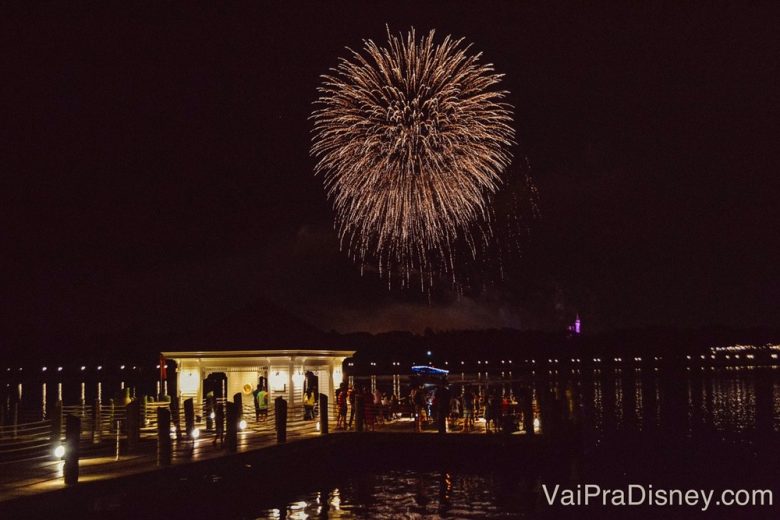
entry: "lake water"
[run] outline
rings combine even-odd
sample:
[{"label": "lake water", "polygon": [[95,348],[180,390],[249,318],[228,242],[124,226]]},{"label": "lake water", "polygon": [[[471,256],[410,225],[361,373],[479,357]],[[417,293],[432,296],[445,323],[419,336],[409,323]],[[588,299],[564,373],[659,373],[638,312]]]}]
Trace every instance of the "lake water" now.
[{"label": "lake water", "polygon": [[[244,518],[341,518],[345,519],[442,518],[780,518],[780,370],[769,368],[745,368],[670,372],[638,370],[620,370],[549,373],[537,380],[537,389],[549,389],[568,410],[581,432],[581,443],[574,457],[553,458],[531,466],[503,466],[493,470],[489,461],[480,460],[480,453],[455,453],[450,467],[433,470],[396,464],[390,469],[330,480],[315,489],[304,490],[261,508],[248,503]],[[587,507],[550,506],[545,500],[542,484],[551,489],[555,484],[572,488],[594,483],[603,488],[622,489],[633,483],[649,489],[712,489],[716,498],[723,490],[773,490],[773,505],[732,507],[710,505],[704,512],[701,505],[616,507],[590,503]]]},{"label": "lake water", "polygon": [[[272,468],[290,482],[281,492],[274,491],[272,499],[254,489],[250,476],[225,486],[231,475],[219,475],[214,481],[223,483],[212,500],[229,502],[223,518],[343,518],[347,519],[402,518],[632,518],[780,518],[780,368],[711,368],[685,370],[619,369],[553,371],[533,375],[535,393],[555,397],[556,406],[579,431],[574,453],[531,463],[504,461],[497,468],[478,451],[452,454],[452,462],[432,469],[389,454],[377,453],[375,462],[299,481],[284,468]],[[699,507],[577,507],[549,506],[544,499],[543,486],[575,487],[590,484],[616,489],[632,484],[675,489],[772,489],[774,507],[713,508],[703,513]],[[48,382],[45,401],[41,381],[24,383],[23,404],[27,414],[35,417],[58,390],[57,382]],[[100,391],[105,398],[118,391],[124,382],[92,379],[82,387],[88,402]],[[81,381],[65,381],[63,391],[66,402],[80,399]],[[141,496],[133,513],[152,518],[153,509]],[[543,434],[548,421],[537,399],[535,405]],[[513,384],[493,380],[492,385],[511,389]],[[182,483],[182,501],[187,500],[187,484]],[[172,511],[180,510],[174,497],[170,497]]]}]

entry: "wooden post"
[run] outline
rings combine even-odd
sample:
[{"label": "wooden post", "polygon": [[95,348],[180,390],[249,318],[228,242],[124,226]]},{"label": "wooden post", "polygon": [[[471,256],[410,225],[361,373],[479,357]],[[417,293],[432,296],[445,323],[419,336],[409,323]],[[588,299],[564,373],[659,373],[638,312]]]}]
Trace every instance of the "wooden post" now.
[{"label": "wooden post", "polygon": [[162,407],[157,407],[157,466],[170,466],[172,459],[172,443],[170,434],[171,420],[171,413],[169,409]]},{"label": "wooden post", "polygon": [[132,400],[126,407],[126,421],[127,437],[128,451],[131,452],[135,451],[138,446],[140,440],[141,412],[140,402],[137,400]]},{"label": "wooden post", "polygon": [[446,387],[440,386],[437,390],[437,425],[439,434],[446,434],[446,429],[447,419],[449,408],[450,392]]},{"label": "wooden post", "polygon": [[212,417],[212,414],[216,415],[216,398],[212,395],[207,395],[205,402],[206,429],[206,430],[211,432],[214,428],[214,417]]},{"label": "wooden post", "polygon": [[287,436],[287,414],[288,416],[287,401],[280,397],[275,398],[275,424],[277,435],[277,442],[282,443],[286,442]]},{"label": "wooden post", "polygon": [[66,432],[65,455],[65,460],[63,470],[64,480],[66,485],[74,485],[78,482],[79,472],[79,444],[81,429],[81,419],[77,416],[69,414],[66,419]]},{"label": "wooden post", "polygon": [[225,444],[226,447],[229,452],[237,452],[237,436],[239,421],[238,406],[233,402],[228,402],[225,403],[226,409],[226,421]]},{"label": "wooden post", "polygon": [[233,402],[235,403],[237,416],[236,419],[237,424],[242,420],[243,416],[243,408],[242,395],[240,392],[233,395]]},{"label": "wooden post", "polygon": [[361,388],[358,390],[356,390],[354,401],[355,410],[356,432],[364,432],[364,410],[365,412],[364,403],[365,405],[364,393]]},{"label": "wooden post", "polygon": [[62,401],[58,400],[55,405],[53,413],[51,417],[51,431],[50,438],[52,450],[56,449],[61,443],[62,421]]},{"label": "wooden post", "polygon": [[191,438],[195,426],[194,403],[192,398],[187,398],[184,402],[185,428],[188,438]]},{"label": "wooden post", "polygon": [[[177,441],[182,439],[182,434],[181,429],[180,404],[178,396],[175,400],[172,398],[169,405],[171,413],[172,419],[172,423],[175,429]],[[190,430],[187,428],[188,436]]]},{"label": "wooden post", "polygon": [[93,406],[92,415],[92,443],[96,444],[100,443],[102,434],[101,415],[101,403],[100,399],[95,399]]},{"label": "wooden post", "polygon": [[329,427],[328,418],[328,395],[321,393],[319,395],[319,406],[320,434],[328,434],[328,425]]}]

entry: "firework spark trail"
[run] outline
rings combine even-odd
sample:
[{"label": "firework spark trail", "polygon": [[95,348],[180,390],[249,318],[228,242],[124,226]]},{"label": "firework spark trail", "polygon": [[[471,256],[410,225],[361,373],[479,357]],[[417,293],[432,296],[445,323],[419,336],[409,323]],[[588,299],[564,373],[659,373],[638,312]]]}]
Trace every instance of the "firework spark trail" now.
[{"label": "firework spark trail", "polygon": [[323,174],[325,191],[334,208],[340,244],[356,262],[363,264],[370,258],[376,259],[381,276],[399,273],[402,285],[408,285],[413,273],[419,273],[421,285],[431,284],[434,272],[447,272],[455,279],[453,257],[459,244],[465,244],[472,257],[492,238],[490,200],[502,184],[502,175],[512,160],[509,148],[514,142],[511,107],[502,101],[508,92],[493,89],[503,76],[495,73],[491,64],[480,64],[481,54],[468,55],[469,46],[448,36],[439,44],[434,44],[434,30],[418,40],[413,29],[405,37],[388,34],[387,47],[381,47],[370,40],[364,41],[363,53],[350,50],[350,59],[342,58],[330,74],[323,75],[316,107],[311,117],[314,121],[312,154],[316,159],[315,174]]}]

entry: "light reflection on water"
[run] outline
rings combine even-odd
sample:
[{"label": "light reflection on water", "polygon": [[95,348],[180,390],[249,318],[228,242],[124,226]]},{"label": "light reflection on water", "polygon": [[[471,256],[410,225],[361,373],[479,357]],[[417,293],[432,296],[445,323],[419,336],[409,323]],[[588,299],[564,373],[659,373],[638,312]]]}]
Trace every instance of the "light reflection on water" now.
[{"label": "light reflection on water", "polygon": [[[580,411],[585,429],[598,437],[604,434],[626,430],[651,431],[662,428],[687,431],[691,435],[701,432],[726,432],[736,434],[755,431],[780,432],[780,371],[771,369],[731,371],[711,371],[689,373],[675,380],[658,372],[638,371],[628,374],[619,369],[609,372],[594,371],[592,379],[585,381],[576,399],[580,399]],[[571,381],[559,380],[556,384],[573,386]],[[579,382],[572,387],[580,389]]]},{"label": "light reflection on water", "polygon": [[[670,434],[691,439],[703,438],[714,433],[716,438],[727,434],[741,439],[758,438],[755,453],[761,453],[780,439],[780,369],[752,370],[717,370],[693,371],[673,377],[655,370],[632,371],[594,371],[589,374],[561,374],[535,387],[533,409],[544,425],[544,408],[538,400],[545,391],[564,403],[585,431],[585,439],[600,443],[603,438],[631,438],[635,431],[654,438]],[[409,470],[390,470],[380,474],[371,474],[297,496],[294,500],[256,513],[258,518],[296,519],[487,518],[529,518],[539,514],[539,491],[530,491],[529,484],[484,473],[478,475]],[[665,465],[659,469],[647,464],[647,471],[660,481],[667,477]],[[742,477],[734,477],[736,482],[742,483]],[[600,462],[590,462],[598,469]]]},{"label": "light reflection on water", "polygon": [[[589,371],[557,371],[545,379],[538,379],[532,390],[534,422],[544,424],[540,393],[548,392],[563,403],[573,417],[579,416],[586,432],[597,436],[626,429],[649,431],[661,428],[685,430],[692,434],[702,431],[739,433],[757,430],[780,432],[780,370],[769,368],[753,369],[745,367],[738,369],[697,369],[677,375],[657,370],[623,369],[596,369]],[[95,398],[119,399],[126,382],[118,379],[106,381],[101,378],[88,382],[75,380],[41,383],[19,383],[17,387],[6,384],[0,396],[5,400],[12,394],[21,395],[20,422],[35,421],[45,417],[58,398],[64,399],[65,404],[92,403]],[[505,382],[500,386],[508,392],[517,391]]]},{"label": "light reflection on water", "polygon": [[363,476],[359,479],[352,479],[338,487],[308,493],[285,505],[256,512],[257,519],[285,519],[296,520],[325,518],[338,519],[406,519],[433,518],[518,518],[522,516],[523,506],[521,484],[509,482],[497,476],[464,474],[454,475],[442,472],[422,472],[407,470],[400,470]]}]

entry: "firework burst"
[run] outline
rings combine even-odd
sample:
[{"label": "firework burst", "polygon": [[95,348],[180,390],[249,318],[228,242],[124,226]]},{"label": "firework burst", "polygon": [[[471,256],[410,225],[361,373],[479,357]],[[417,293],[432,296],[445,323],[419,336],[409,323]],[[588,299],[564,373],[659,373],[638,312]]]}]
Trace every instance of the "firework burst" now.
[{"label": "firework burst", "polygon": [[455,282],[455,253],[466,249],[473,259],[492,238],[490,199],[498,190],[511,159],[510,147],[514,141],[511,106],[504,102],[507,92],[495,88],[503,75],[495,73],[492,64],[480,63],[481,53],[469,54],[470,46],[449,36],[435,44],[433,30],[418,40],[413,29],[405,36],[389,34],[386,48],[367,39],[361,52],[354,51],[323,77],[312,117],[314,123],[311,153],[316,158],[315,174],[323,174],[326,193],[334,208],[341,246],[361,265],[374,260],[381,276],[397,277],[406,286],[417,275],[423,287],[431,285],[436,273],[448,273]]}]

